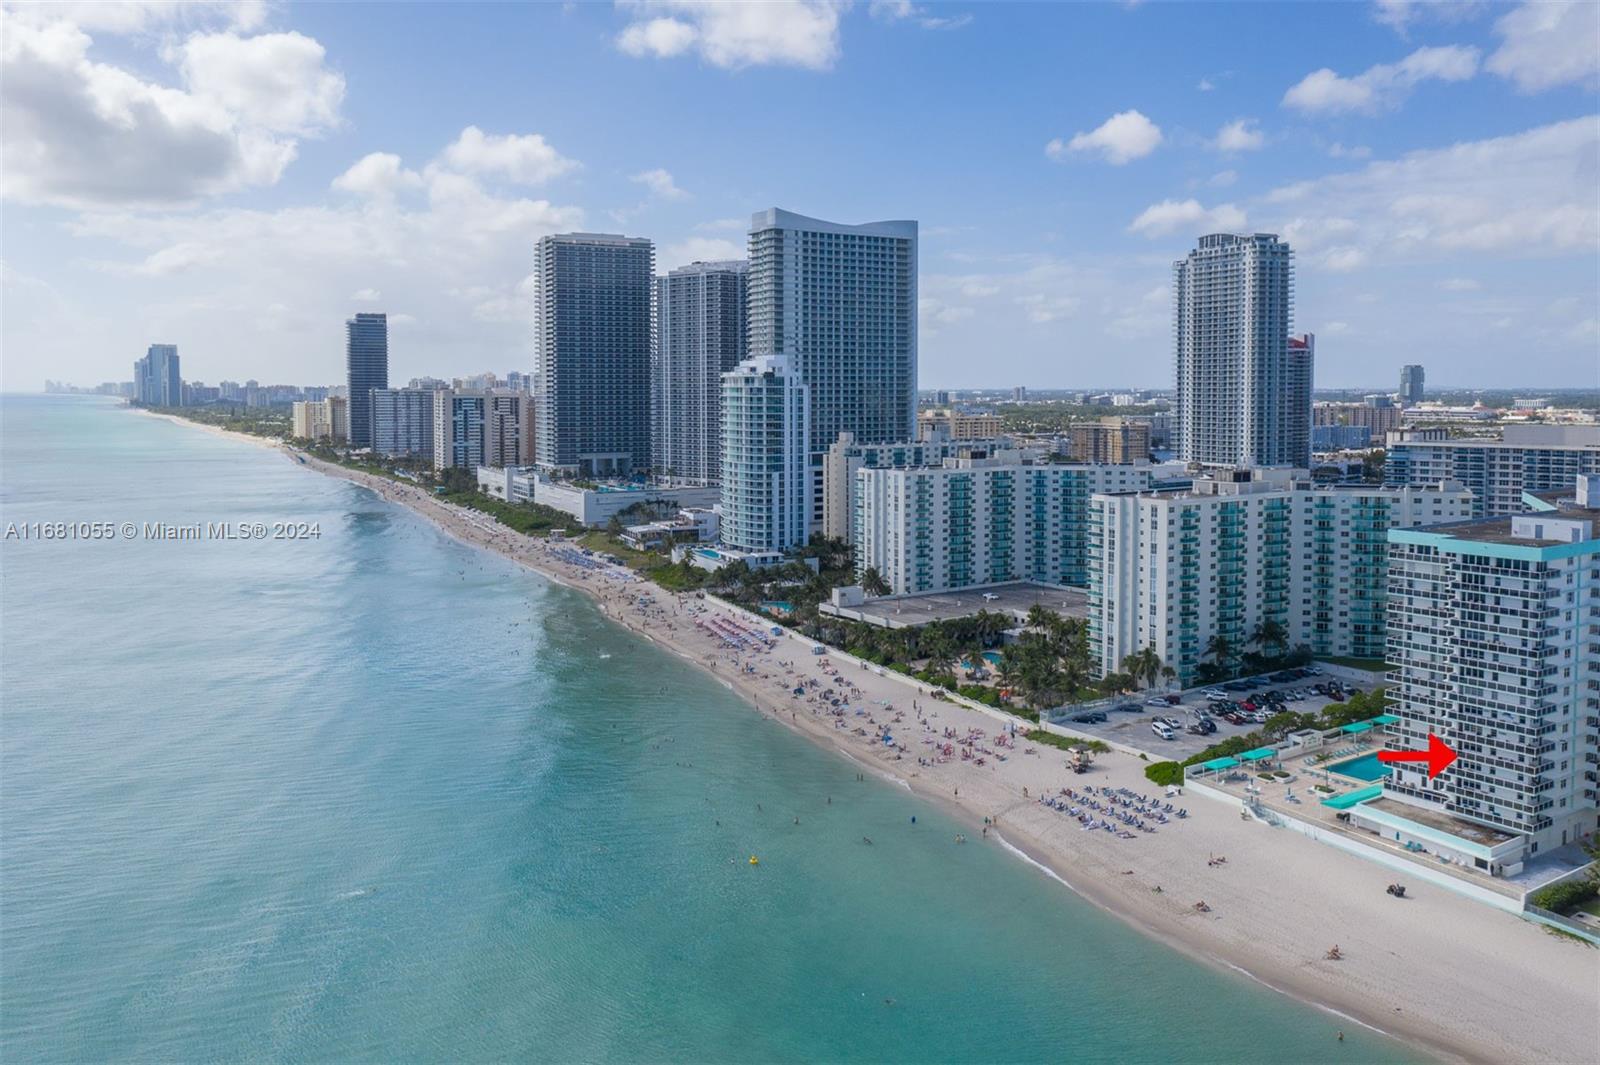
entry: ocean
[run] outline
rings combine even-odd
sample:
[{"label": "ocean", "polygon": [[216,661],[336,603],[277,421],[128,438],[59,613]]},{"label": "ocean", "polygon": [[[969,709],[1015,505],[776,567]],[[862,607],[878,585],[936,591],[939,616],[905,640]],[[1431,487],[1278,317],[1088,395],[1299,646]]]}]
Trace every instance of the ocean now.
[{"label": "ocean", "polygon": [[446,537],[422,519],[350,483],[308,471],[277,453],[83,397],[5,396],[0,402],[0,522],[311,523],[319,536],[293,540],[6,540],[0,548],[0,1054],[7,1061],[348,1061],[1395,1062],[1419,1060],[1409,1048],[1232,973],[1196,962],[1121,924],[1000,846],[953,843],[962,826],[900,788],[760,717],[711,677],[605,620],[584,596]]}]

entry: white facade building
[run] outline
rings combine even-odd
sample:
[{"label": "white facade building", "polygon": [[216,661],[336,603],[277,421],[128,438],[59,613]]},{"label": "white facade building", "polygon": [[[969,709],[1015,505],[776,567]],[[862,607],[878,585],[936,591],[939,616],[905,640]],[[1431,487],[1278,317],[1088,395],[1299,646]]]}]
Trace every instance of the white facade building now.
[{"label": "white facade building", "polygon": [[1293,252],[1273,234],[1201,236],[1196,249],[1174,265],[1174,326],[1179,458],[1213,466],[1309,466],[1314,337],[1290,337],[1293,315]]},{"label": "white facade building", "polygon": [[1443,437],[1443,431],[1403,430],[1388,434],[1385,482],[1392,485],[1434,483],[1442,479],[1457,479],[1475,494],[1474,516],[1504,515],[1523,510],[1523,493],[1566,489],[1579,476],[1600,474],[1600,426],[1507,425],[1499,440]]},{"label": "white facade building", "polygon": [[642,509],[667,514],[687,509],[698,511],[716,506],[719,490],[713,486],[663,485],[627,481],[584,488],[569,481],[557,481],[535,467],[496,467],[480,466],[477,471],[478,489],[495,498],[512,503],[536,503],[564,512],[586,527],[603,527],[613,519],[626,520]]},{"label": "white facade building", "polygon": [[[1271,654],[1303,645],[1321,656],[1382,658],[1388,530],[1458,519],[1470,513],[1470,495],[1456,482],[1421,489],[1314,485],[1298,470],[1227,471],[1195,482],[1189,489],[1097,496],[1091,502],[1088,569],[1090,641],[1102,673],[1116,671],[1124,657],[1151,645],[1186,684],[1194,682],[1214,637],[1224,641],[1234,657],[1253,650]],[[1255,637],[1266,622],[1282,626],[1283,647],[1264,647]]]},{"label": "white facade building", "polygon": [[723,446],[720,543],[734,551],[758,553],[782,552],[805,543],[808,537],[810,485],[807,448],[810,404],[809,390],[790,361],[782,356],[752,357],[722,377]]},{"label": "white facade building", "polygon": [[434,392],[430,390],[404,389],[372,389],[371,411],[373,432],[373,448],[376,453],[391,456],[414,455],[433,456]]},{"label": "white facade building", "polygon": [[982,457],[946,457],[942,465],[910,468],[858,467],[855,472],[853,539],[858,576],[873,567],[896,594],[919,594],[1022,580],[1045,584],[1083,586],[1086,579],[1088,503],[1095,492],[1148,489],[1157,470],[1174,475],[1172,468],[1125,465],[1082,466],[1039,463],[1035,452],[1001,451]]},{"label": "white facade building", "polygon": [[848,543],[854,543],[855,495],[856,471],[862,468],[940,467],[948,457],[983,458],[1012,446],[1007,439],[958,439],[937,435],[916,441],[875,444],[858,443],[852,433],[841,433],[821,457],[823,507],[821,533]]},{"label": "white facade building", "polygon": [[[1433,733],[1455,750],[1458,760],[1431,781],[1419,765],[1395,764],[1385,783],[1386,802],[1357,823],[1387,835],[1407,835],[1418,821],[1469,843],[1454,849],[1491,874],[1514,874],[1528,857],[1577,840],[1596,830],[1600,761],[1600,477],[1581,480],[1576,494],[1541,511],[1390,533],[1389,659],[1394,668],[1390,711],[1402,720],[1391,728],[1391,745],[1425,750]],[[1474,854],[1475,846],[1505,841],[1471,830],[1475,825],[1512,836],[1518,845]]]},{"label": "white facade building", "polygon": [[473,469],[485,463],[485,433],[489,398],[484,393],[442,390],[435,392],[434,413],[434,469],[460,468]]}]

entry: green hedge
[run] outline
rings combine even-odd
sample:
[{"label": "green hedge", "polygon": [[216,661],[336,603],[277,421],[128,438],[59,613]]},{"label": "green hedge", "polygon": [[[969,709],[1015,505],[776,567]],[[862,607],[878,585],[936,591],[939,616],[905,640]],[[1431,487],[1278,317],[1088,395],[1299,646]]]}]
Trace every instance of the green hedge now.
[{"label": "green hedge", "polygon": [[1557,913],[1565,913],[1600,894],[1600,882],[1590,879],[1586,879],[1560,884],[1537,891],[1530,897],[1533,904],[1544,909]]},{"label": "green hedge", "polygon": [[1156,784],[1162,786],[1181,785],[1184,781],[1184,767],[1181,763],[1174,761],[1155,762],[1144,769],[1145,777]]}]

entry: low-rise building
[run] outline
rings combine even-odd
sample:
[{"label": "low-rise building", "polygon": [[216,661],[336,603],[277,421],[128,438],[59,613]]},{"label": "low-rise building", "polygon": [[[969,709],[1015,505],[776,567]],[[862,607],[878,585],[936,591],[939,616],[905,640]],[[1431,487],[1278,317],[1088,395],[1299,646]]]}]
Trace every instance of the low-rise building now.
[{"label": "low-rise building", "polygon": [[990,413],[968,413],[946,408],[922,410],[917,416],[918,438],[924,440],[943,438],[950,440],[986,440],[1002,434],[1002,418]]},{"label": "low-rise building", "polygon": [[1148,463],[1151,458],[1151,427],[1149,421],[1117,416],[1107,416],[1094,423],[1076,424],[1069,427],[1065,434],[1067,445],[1066,454],[1071,461],[1088,464],[1123,464]]},{"label": "low-rise building", "polygon": [[479,489],[495,498],[514,503],[533,502],[562,511],[587,527],[603,527],[615,518],[626,523],[647,510],[657,514],[712,508],[718,503],[719,489],[714,486],[667,484],[640,482],[578,482],[554,480],[534,467],[480,467],[476,470]]}]

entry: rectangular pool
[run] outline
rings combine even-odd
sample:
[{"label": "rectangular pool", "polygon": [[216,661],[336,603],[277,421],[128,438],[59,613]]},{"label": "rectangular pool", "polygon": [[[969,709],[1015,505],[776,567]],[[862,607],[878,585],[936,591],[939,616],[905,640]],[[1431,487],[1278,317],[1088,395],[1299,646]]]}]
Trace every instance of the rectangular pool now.
[{"label": "rectangular pool", "polygon": [[1350,759],[1327,766],[1329,771],[1365,781],[1380,781],[1389,774],[1389,767],[1380,762],[1375,751]]}]

